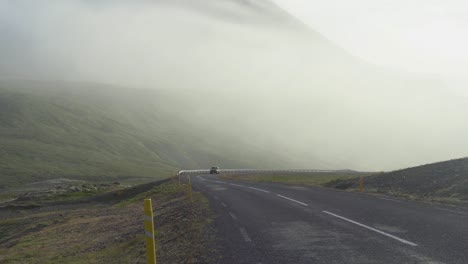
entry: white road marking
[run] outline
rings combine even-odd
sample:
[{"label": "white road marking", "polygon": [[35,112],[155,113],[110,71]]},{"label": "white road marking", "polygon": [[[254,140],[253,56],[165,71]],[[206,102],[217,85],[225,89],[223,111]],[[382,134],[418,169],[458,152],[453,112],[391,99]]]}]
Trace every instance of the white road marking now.
[{"label": "white road marking", "polygon": [[221,202],[221,204],[223,207],[227,207],[227,205],[225,203]]},{"label": "white road marking", "polygon": [[327,211],[322,211],[325,213],[341,219],[370,230],[380,234],[394,239],[405,244],[407,244],[413,246],[418,246],[417,244],[404,239],[398,237],[387,233],[377,229],[358,222],[352,220]]},{"label": "white road marking", "polygon": [[443,211],[445,211],[458,214],[464,215],[468,215],[468,212],[465,212],[453,210],[440,207],[434,207],[437,209]]},{"label": "white road marking", "polygon": [[267,193],[270,193],[270,191],[265,190],[253,187],[248,187],[248,188],[256,190]]},{"label": "white road marking", "polygon": [[212,180],[202,179],[208,182],[212,182],[215,183],[217,182]]},{"label": "white road marking", "polygon": [[390,201],[399,202],[404,202],[401,200],[399,200],[386,197],[377,196],[378,199],[386,200]]},{"label": "white road marking", "polygon": [[288,197],[277,194],[277,196],[281,197],[288,200],[298,203],[305,206],[308,206],[308,204],[298,201]]},{"label": "white road marking", "polygon": [[230,185],[240,187],[245,187],[245,186],[237,184],[229,183]]},{"label": "white road marking", "polygon": [[248,235],[246,230],[244,229],[246,228],[240,228],[239,230],[243,237],[246,242],[250,242],[252,241],[251,239]]},{"label": "white road marking", "polygon": [[235,220],[237,220],[238,219],[236,215],[235,215],[231,212],[229,212],[229,215]]}]

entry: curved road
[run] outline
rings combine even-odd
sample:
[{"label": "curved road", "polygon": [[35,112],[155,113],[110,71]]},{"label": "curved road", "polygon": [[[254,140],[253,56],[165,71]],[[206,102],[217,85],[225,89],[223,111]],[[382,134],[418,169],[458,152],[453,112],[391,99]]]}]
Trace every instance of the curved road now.
[{"label": "curved road", "polygon": [[210,200],[218,216],[215,223],[221,235],[221,242],[224,249],[222,263],[251,263],[255,264],[292,263],[452,263],[468,263],[468,212],[460,209],[383,197],[312,187],[293,186],[274,183],[255,183],[220,179],[213,175],[191,176],[193,188],[204,193]]}]

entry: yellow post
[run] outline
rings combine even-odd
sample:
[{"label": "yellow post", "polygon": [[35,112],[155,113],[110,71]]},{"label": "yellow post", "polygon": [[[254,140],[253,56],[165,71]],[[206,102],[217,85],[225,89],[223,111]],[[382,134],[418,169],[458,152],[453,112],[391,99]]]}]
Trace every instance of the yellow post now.
[{"label": "yellow post", "polygon": [[156,252],[155,248],[154,231],[154,224],[153,215],[152,204],[151,199],[145,199],[144,202],[144,217],[145,231],[146,245],[147,263],[150,264],[156,264]]},{"label": "yellow post", "polygon": [[190,176],[188,176],[188,190],[190,202],[193,203],[192,193],[192,189],[191,184]]},{"label": "yellow post", "polygon": [[359,185],[360,183],[359,188],[360,192],[363,192],[363,176],[360,176],[360,181]]}]

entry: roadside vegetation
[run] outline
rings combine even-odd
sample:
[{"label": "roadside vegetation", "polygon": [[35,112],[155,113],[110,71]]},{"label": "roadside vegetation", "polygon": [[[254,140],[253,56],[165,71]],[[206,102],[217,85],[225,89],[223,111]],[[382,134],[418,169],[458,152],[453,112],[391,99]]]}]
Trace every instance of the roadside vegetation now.
[{"label": "roadside vegetation", "polygon": [[215,248],[205,246],[214,240],[214,230],[211,226],[213,216],[207,199],[199,193],[193,192],[193,205],[189,201],[186,194],[186,186],[179,187],[177,181],[172,179],[130,187],[112,185],[92,192],[84,191],[68,192],[40,198],[36,196],[33,200],[25,199],[0,204],[0,263],[146,263],[143,222],[143,199],[152,197],[154,209],[158,263],[197,263],[210,260],[216,255]]},{"label": "roadside vegetation", "polygon": [[233,175],[227,174],[222,175],[219,177],[226,179],[239,180],[255,182],[273,182],[280,183],[297,185],[320,186],[324,186],[331,181],[342,180],[350,180],[360,176],[368,176],[373,174],[371,173],[345,172],[328,173],[320,172],[316,172],[312,173],[303,173],[281,174],[237,174]]}]

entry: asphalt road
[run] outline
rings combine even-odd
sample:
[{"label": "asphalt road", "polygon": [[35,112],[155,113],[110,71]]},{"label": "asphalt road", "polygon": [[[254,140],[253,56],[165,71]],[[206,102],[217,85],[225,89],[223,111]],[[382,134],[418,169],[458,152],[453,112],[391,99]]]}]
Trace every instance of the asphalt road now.
[{"label": "asphalt road", "polygon": [[455,208],[383,197],[312,187],[293,186],[273,183],[253,183],[220,179],[213,175],[191,176],[193,188],[204,193],[210,200],[218,216],[215,223],[220,235],[220,242],[224,251],[221,263],[251,263],[255,264],[292,263],[451,263],[468,263],[468,212]]}]

